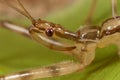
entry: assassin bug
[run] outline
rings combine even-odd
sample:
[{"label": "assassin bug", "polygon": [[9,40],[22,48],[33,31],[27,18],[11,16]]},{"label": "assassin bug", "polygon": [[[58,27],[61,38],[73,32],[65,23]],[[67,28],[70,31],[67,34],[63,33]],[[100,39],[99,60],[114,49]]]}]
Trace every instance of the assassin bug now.
[{"label": "assassin bug", "polygon": [[[21,10],[7,2],[6,3],[11,7],[20,13],[25,16],[32,22],[32,26],[28,29],[24,28],[23,27],[12,23],[7,21],[0,21],[0,26],[7,29],[11,30],[24,36],[34,40],[43,45],[51,49],[58,50],[56,51],[61,51],[65,53],[67,53],[75,57],[78,61],[79,62],[69,61],[61,62],[53,65],[39,68],[35,69],[28,70],[10,74],[4,76],[0,76],[0,80],[29,80],[42,78],[59,76],[68,74],[79,71],[79,72],[85,68],[87,66],[94,60],[95,54],[95,49],[98,48],[102,48],[109,45],[110,44],[116,44],[120,51],[120,41],[119,43],[120,37],[120,32],[119,34],[120,28],[120,17],[118,16],[117,15],[116,4],[116,0],[112,0],[112,11],[113,17],[106,20],[103,23],[100,27],[98,26],[91,25],[92,17],[95,9],[96,1],[98,0],[93,0],[93,2],[90,11],[86,20],[86,25],[81,29],[75,32],[71,32],[67,30],[64,29],[61,25],[50,22],[40,19],[35,20],[28,12],[24,7],[20,1],[21,0],[16,0],[19,4],[19,6],[23,9]],[[62,38],[76,42],[73,44],[67,44],[56,39],[57,37]],[[120,52],[117,53],[120,54]],[[108,40],[111,39],[113,40]]]}]

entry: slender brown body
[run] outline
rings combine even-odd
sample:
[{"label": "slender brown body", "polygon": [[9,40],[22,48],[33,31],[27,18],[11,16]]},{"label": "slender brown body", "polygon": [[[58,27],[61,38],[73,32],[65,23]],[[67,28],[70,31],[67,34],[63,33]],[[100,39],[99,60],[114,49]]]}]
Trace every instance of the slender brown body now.
[{"label": "slender brown body", "polygon": [[[79,71],[79,72],[85,68],[87,66],[93,61],[95,56],[95,52],[96,48],[102,48],[111,44],[115,44],[118,46],[119,50],[119,56],[120,54],[120,41],[120,16],[116,16],[115,13],[116,15],[116,0],[112,0],[113,13],[113,17],[106,20],[99,26],[94,26],[96,25],[91,26],[92,20],[93,13],[95,9],[95,7],[97,0],[93,0],[93,2],[90,11],[86,20],[88,25],[82,26],[84,27],[78,30],[79,31],[73,32],[69,31],[63,28],[61,25],[46,21],[41,19],[35,20],[27,11],[19,0],[16,0],[22,9],[22,10],[7,2],[8,5],[14,9],[28,18],[32,22],[32,26],[27,29],[26,29],[23,27],[12,23],[7,21],[0,21],[0,26],[13,31],[31,39],[32,39],[45,46],[51,49],[58,50],[56,51],[61,51],[75,57],[78,61],[79,62],[69,61],[61,62],[53,65],[39,68],[35,69],[28,70],[10,74],[4,76],[0,76],[0,80],[29,80],[41,78],[52,77],[64,75]],[[74,42],[74,44],[70,44],[63,41],[59,40],[59,38],[63,38],[67,40],[70,40]]]}]

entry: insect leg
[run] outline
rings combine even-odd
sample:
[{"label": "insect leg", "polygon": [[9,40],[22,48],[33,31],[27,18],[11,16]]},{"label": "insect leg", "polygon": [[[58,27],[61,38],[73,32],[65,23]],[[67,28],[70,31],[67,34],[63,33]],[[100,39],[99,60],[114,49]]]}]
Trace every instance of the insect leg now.
[{"label": "insect leg", "polygon": [[12,31],[20,34],[26,37],[31,38],[29,32],[27,28],[17,25],[7,21],[0,21],[0,27],[2,27],[8,29]]},{"label": "insect leg", "polygon": [[112,16],[115,18],[117,15],[117,0],[111,0],[112,2]]},{"label": "insect leg", "polygon": [[77,42],[76,46],[78,47],[74,50],[73,49],[73,53],[75,56],[80,62],[81,63],[87,66],[88,65],[92,62],[95,56],[95,51],[97,47],[97,43],[91,43],[84,45],[86,44],[78,44]]},{"label": "insect leg", "polygon": [[100,40],[97,44],[97,47],[102,48],[103,48],[112,44],[114,44],[118,46],[118,54],[120,57],[120,33],[116,33],[108,36],[106,36]]},{"label": "insect leg", "polygon": [[87,16],[87,19],[85,20],[85,24],[91,25],[94,12],[96,7],[97,1],[98,0],[92,0],[92,4]]},{"label": "insect leg", "polygon": [[30,80],[42,78],[52,77],[65,75],[75,72],[83,70],[83,69],[85,66],[79,63],[71,61],[65,61],[67,62],[63,62],[55,64],[50,66],[42,67],[37,69],[33,69],[20,72],[11,74],[4,76],[0,76],[0,80]]}]

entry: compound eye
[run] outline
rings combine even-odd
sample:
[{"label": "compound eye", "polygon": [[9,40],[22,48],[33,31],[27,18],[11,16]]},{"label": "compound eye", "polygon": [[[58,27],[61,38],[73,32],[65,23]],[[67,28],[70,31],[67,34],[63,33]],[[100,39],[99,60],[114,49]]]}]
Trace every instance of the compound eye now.
[{"label": "compound eye", "polygon": [[47,36],[51,37],[52,36],[54,32],[53,28],[48,28],[48,30],[47,28],[45,32]]}]

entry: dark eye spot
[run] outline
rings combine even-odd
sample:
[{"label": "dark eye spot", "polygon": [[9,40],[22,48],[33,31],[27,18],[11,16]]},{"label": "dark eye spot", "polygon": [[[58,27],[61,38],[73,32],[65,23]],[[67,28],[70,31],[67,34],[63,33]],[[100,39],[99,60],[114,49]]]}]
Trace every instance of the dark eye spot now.
[{"label": "dark eye spot", "polygon": [[46,35],[51,37],[52,36],[54,32],[53,28],[48,28],[48,30],[47,28],[45,32],[46,34]]}]

